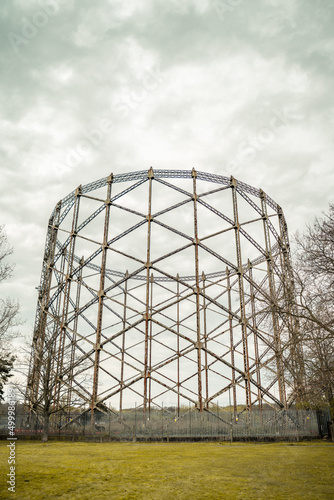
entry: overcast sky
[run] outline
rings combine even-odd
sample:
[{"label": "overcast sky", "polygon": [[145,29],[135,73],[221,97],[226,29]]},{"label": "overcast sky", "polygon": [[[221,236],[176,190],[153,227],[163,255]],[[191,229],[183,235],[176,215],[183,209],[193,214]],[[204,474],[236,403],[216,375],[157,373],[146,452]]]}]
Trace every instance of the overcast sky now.
[{"label": "overcast sky", "polygon": [[0,224],[5,224],[9,240],[15,249],[13,259],[16,263],[14,277],[1,289],[21,302],[24,333],[31,334],[33,323],[48,219],[56,203],[76,187],[106,176],[111,172],[118,173],[149,168],[193,169],[235,177],[263,190],[282,206],[291,234],[302,229],[333,202],[334,44],[334,2],[329,0],[98,0],[1,0],[0,11],[1,131],[0,154],[1,181]]}]

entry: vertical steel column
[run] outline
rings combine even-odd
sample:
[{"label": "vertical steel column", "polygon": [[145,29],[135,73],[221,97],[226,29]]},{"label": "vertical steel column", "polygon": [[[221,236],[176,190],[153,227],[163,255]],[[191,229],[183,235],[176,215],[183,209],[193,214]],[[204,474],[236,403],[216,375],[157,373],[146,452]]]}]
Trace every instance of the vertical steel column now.
[{"label": "vertical steel column", "polygon": [[120,416],[120,420],[122,420],[123,400],[124,373],[124,369],[125,347],[125,332],[126,324],[127,306],[127,302],[128,280],[128,269],[125,274],[124,292],[124,296],[123,319],[123,332],[122,336],[121,359],[121,379],[120,383],[121,387],[120,394],[119,410]]},{"label": "vertical steel column", "polygon": [[[66,253],[66,249],[63,248],[60,262],[60,266],[59,273],[60,277],[58,283],[58,290],[59,292],[56,301],[55,310],[56,314],[52,333],[52,337],[51,341],[56,343],[56,340],[61,333],[61,315],[62,295],[61,290],[63,285],[65,274]],[[51,373],[55,372],[54,366],[57,362],[56,351],[51,361]],[[53,410],[57,406],[57,402],[54,398],[52,405]]]},{"label": "vertical steel column", "polygon": [[[150,321],[149,330],[149,347],[148,345],[149,352],[148,354],[149,358],[148,367],[148,371],[151,375],[152,365],[152,355],[153,329],[153,325],[152,321]],[[153,272],[150,277],[150,281],[151,285],[150,286],[151,291],[150,294],[150,317],[152,316],[153,308],[153,289],[154,279]],[[150,420],[151,408],[151,404],[152,400],[151,395],[151,388],[152,382],[150,377],[148,382],[149,384],[149,393],[148,402],[149,410],[148,408],[149,414],[149,418]]]},{"label": "vertical steel column", "polygon": [[62,373],[64,357],[67,321],[70,299],[71,284],[72,280],[73,266],[77,227],[81,192],[81,185],[75,190],[75,201],[72,220],[72,226],[70,236],[69,248],[67,258],[67,269],[65,279],[65,285],[63,297],[63,308],[60,329],[59,342],[56,373],[57,380],[55,386],[55,392],[54,401],[56,409],[59,405],[61,387],[61,381],[59,377]]},{"label": "vertical steel column", "polygon": [[243,280],[244,271],[242,265],[240,234],[240,226],[238,217],[237,194],[236,190],[237,182],[232,176],[231,178],[231,184],[233,205],[234,221],[235,237],[237,261],[240,305],[240,315],[242,334],[243,353],[244,363],[245,383],[246,405],[247,412],[251,409],[251,396],[250,385],[249,362],[247,330],[247,323],[245,311],[245,298]]},{"label": "vertical steel column", "polygon": [[96,333],[95,353],[92,396],[91,405],[91,427],[94,428],[95,421],[94,414],[98,397],[98,382],[99,372],[100,356],[101,346],[100,348],[103,316],[103,303],[105,295],[105,276],[108,245],[108,236],[110,215],[111,199],[111,194],[113,179],[113,173],[108,177],[107,190],[107,198],[105,202],[105,209],[104,232],[102,248],[102,258],[100,276],[100,282],[98,298],[98,311]]},{"label": "vertical steel column", "polygon": [[[204,272],[202,272],[202,279],[203,301],[203,316],[204,326],[203,324],[204,330],[204,343],[205,349],[208,349],[207,348],[207,315],[206,313],[207,309],[205,295],[205,282],[206,278]],[[207,351],[205,350],[205,408],[208,409],[209,387],[209,383],[208,362],[208,358]]]},{"label": "vertical steel column", "polygon": [[289,242],[287,228],[281,207],[278,207],[278,214],[282,249],[280,253],[281,257],[281,266],[283,274],[283,282],[285,309],[287,312],[287,319],[289,334],[289,344],[293,376],[294,380],[294,389],[297,402],[303,402],[305,395],[305,372],[304,359],[302,345],[300,341],[300,326],[296,309],[294,282],[289,250]]},{"label": "vertical steel column", "polygon": [[271,304],[270,304],[273,326],[275,352],[279,390],[279,394],[280,400],[286,408],[286,398],[284,374],[282,355],[282,350],[280,334],[280,329],[277,314],[277,300],[275,283],[273,269],[273,261],[271,249],[267,210],[266,197],[265,193],[261,190],[260,194],[265,241],[266,254],[267,258],[267,269],[269,285],[269,291]]},{"label": "vertical steel column", "polygon": [[199,264],[199,250],[198,227],[197,204],[197,200],[196,183],[197,173],[194,168],[192,171],[193,185],[193,193],[192,197],[194,210],[194,240],[193,240],[195,251],[195,282],[196,304],[196,318],[197,340],[196,344],[197,352],[197,362],[198,384],[198,408],[202,414],[203,410],[202,383],[201,349],[202,347],[201,340],[200,309],[200,297],[201,289],[200,291]]},{"label": "vertical steel column", "polygon": [[27,402],[32,402],[36,400],[38,396],[40,375],[42,360],[42,353],[44,346],[45,334],[48,311],[48,306],[50,295],[50,291],[56,246],[61,208],[61,202],[59,202],[56,207],[54,216],[51,216],[48,223],[48,227],[41,279],[38,296],[38,303],[34,330],[32,350],[30,361],[27,389]]},{"label": "vertical steel column", "polygon": [[61,300],[62,296],[61,291],[66,274],[65,273],[66,253],[66,249],[63,249],[60,261],[60,266],[59,273],[61,277],[59,282],[58,283],[58,289],[60,293],[58,295],[56,301],[56,306],[55,306],[57,317],[57,321],[55,322],[54,333],[56,333],[56,329],[58,332],[61,322]]},{"label": "vertical steel column", "polygon": [[180,413],[180,339],[179,335],[180,331],[180,291],[179,274],[177,274],[177,288],[176,292],[177,298],[177,310],[176,312],[177,316],[176,320],[177,342],[177,415],[179,419]]},{"label": "vertical steel column", "polygon": [[[75,306],[74,313],[75,311],[75,317],[73,325],[73,336],[71,342],[70,368],[69,375],[69,382],[70,386],[68,391],[68,395],[67,402],[68,412],[70,412],[70,407],[72,399],[73,374],[73,369],[75,357],[76,343],[76,337],[78,326],[78,314],[80,303],[81,290],[82,282],[82,276],[83,270],[82,265],[84,261],[83,256],[80,261],[80,269],[79,274],[77,278],[77,286]],[[70,413],[69,418],[70,420]]]},{"label": "vertical steel column", "polygon": [[151,377],[148,369],[149,357],[149,339],[150,331],[149,324],[151,320],[150,313],[150,272],[151,264],[150,260],[151,248],[151,240],[152,216],[151,212],[152,206],[152,182],[154,178],[154,173],[152,167],[148,171],[149,188],[148,201],[148,215],[146,216],[147,222],[147,245],[146,268],[146,300],[145,323],[145,336],[144,367],[144,371],[143,375],[144,379],[143,412],[143,424],[146,425],[146,417],[148,397],[148,379]]},{"label": "vertical steel column", "polygon": [[234,341],[233,334],[232,311],[231,287],[230,280],[230,272],[227,266],[226,268],[227,284],[228,303],[229,317],[230,344],[231,362],[232,368],[232,379],[231,379],[233,399],[234,415],[234,419],[237,413],[237,397],[236,393],[235,372]]},{"label": "vertical steel column", "polygon": [[256,378],[258,386],[258,398],[260,413],[262,410],[262,395],[260,389],[261,383],[259,354],[258,337],[256,333],[257,329],[256,317],[255,300],[252,265],[249,259],[248,262],[249,273],[250,287],[250,291],[251,311],[252,323],[254,335],[254,342],[255,360]]}]

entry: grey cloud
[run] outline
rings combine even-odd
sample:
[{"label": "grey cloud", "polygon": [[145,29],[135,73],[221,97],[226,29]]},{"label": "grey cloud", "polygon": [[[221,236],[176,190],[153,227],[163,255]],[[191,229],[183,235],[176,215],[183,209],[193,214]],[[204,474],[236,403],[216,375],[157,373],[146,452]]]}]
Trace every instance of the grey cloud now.
[{"label": "grey cloud", "polygon": [[[331,0],[302,0],[186,1],[141,0],[136,2],[76,0],[59,0],[59,9],[44,24],[39,10],[57,0],[30,1],[4,1],[0,5],[0,58],[1,72],[0,103],[1,107],[0,126],[2,138],[0,149],[1,188],[0,211],[16,248],[18,295],[32,324],[35,305],[20,288],[19,283],[38,285],[47,220],[56,202],[77,186],[115,172],[145,169],[152,165],[156,168],[197,168],[236,177],[265,191],[282,205],[293,231],[300,227],[318,211],[325,209],[331,196],[333,177],[329,166],[334,160],[332,141],[333,127],[333,23],[334,5]],[[92,137],[101,127],[104,119],[113,123],[94,146]],[[275,117],[289,109],[293,116],[276,124]],[[26,39],[16,47],[9,33]],[[37,31],[27,38],[30,22]],[[66,166],[61,173],[56,170],[56,164]],[[151,70],[158,72],[156,78],[148,77]],[[233,6],[222,13],[222,5]],[[67,165],[67,157],[78,158]]]}]

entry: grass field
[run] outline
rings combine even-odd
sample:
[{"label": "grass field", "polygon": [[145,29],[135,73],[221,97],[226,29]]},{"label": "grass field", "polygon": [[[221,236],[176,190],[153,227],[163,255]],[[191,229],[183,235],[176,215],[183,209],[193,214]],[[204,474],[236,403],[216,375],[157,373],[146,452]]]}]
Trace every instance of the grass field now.
[{"label": "grass field", "polygon": [[7,442],[0,442],[0,498],[31,499],[158,499],[265,499],[334,499],[334,444],[321,442],[260,444],[250,443],[103,443],[51,442],[47,443],[18,441],[16,447],[16,493],[8,492],[6,484],[6,475],[9,471]]}]

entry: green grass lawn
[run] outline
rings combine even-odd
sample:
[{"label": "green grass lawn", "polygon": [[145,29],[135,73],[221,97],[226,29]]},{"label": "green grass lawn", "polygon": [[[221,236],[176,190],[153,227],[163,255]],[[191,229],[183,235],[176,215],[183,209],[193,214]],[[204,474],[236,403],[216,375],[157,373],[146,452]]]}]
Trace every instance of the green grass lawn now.
[{"label": "green grass lawn", "polygon": [[334,499],[334,444],[321,442],[264,444],[246,443],[105,443],[51,442],[47,443],[18,441],[16,448],[16,493],[7,492],[6,477],[9,468],[7,443],[2,441],[0,445],[0,498],[31,499],[161,499],[286,499]]}]

